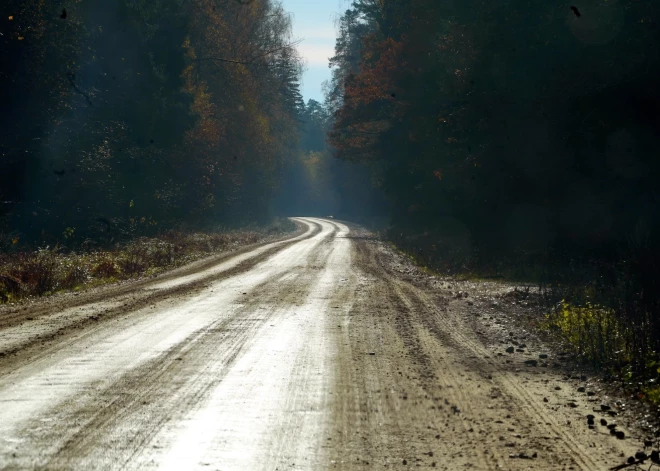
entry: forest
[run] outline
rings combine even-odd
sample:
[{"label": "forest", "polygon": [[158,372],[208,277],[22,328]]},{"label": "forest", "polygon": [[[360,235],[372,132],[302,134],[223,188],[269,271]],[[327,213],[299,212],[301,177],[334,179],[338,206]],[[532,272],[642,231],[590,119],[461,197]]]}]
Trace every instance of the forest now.
[{"label": "forest", "polygon": [[2,5],[5,28],[0,43],[3,58],[2,101],[7,118],[2,122],[0,191],[2,226],[8,239],[37,243],[67,240],[104,242],[182,225],[199,228],[209,224],[242,224],[267,219],[270,213],[270,198],[278,183],[277,177],[297,145],[299,121],[304,108],[298,84],[302,65],[291,32],[290,18],[278,2],[239,2],[235,0],[141,0],[56,2],[12,0]]},{"label": "forest", "polygon": [[2,4],[0,93],[5,117],[0,126],[0,250],[17,253],[41,247],[98,248],[172,230],[207,230],[269,223],[275,216],[330,215],[381,229],[381,236],[442,275],[514,280],[539,285],[549,309],[548,326],[563,335],[585,361],[610,368],[623,378],[657,379],[660,363],[660,205],[657,181],[660,174],[659,3],[645,0],[586,0],[575,3],[516,0],[356,0],[338,17],[336,49],[329,62],[333,78],[325,84],[325,102],[303,101],[299,84],[304,65],[291,29],[291,18],[280,3],[270,0],[160,0],[76,1],[8,0]]},{"label": "forest", "polygon": [[658,2],[633,0],[587,0],[574,3],[560,2],[453,0],[355,0],[339,21],[332,82],[327,85],[327,106],[333,118],[328,141],[339,159],[369,166],[372,181],[386,197],[389,222],[387,237],[422,263],[442,273],[537,282],[547,299],[550,327],[560,332],[579,357],[597,365],[610,367],[624,382],[634,378],[658,379],[660,336],[660,202],[658,193],[660,122],[658,23],[660,11]]}]

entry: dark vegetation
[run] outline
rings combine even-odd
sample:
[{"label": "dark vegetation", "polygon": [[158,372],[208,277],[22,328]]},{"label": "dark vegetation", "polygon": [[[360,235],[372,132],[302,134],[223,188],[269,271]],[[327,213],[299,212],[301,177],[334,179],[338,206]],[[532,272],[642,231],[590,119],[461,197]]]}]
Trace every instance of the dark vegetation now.
[{"label": "dark vegetation", "polygon": [[280,181],[281,171],[298,143],[300,116],[304,109],[298,82],[302,67],[291,33],[290,18],[277,1],[199,0],[82,0],[78,1],[6,0],[0,7],[0,54],[2,58],[0,89],[3,117],[0,123],[0,232],[19,246],[53,245],[106,247],[110,244],[175,228],[199,229],[267,222],[271,215],[271,198]]},{"label": "dark vegetation", "polygon": [[118,279],[144,275],[216,252],[292,230],[293,223],[273,222],[272,197],[281,185],[284,172],[299,153],[303,118],[307,113],[298,87],[303,65],[292,36],[290,16],[277,1],[199,0],[84,0],[76,1],[6,0],[0,7],[0,100],[3,118],[0,122],[0,303]]},{"label": "dark vegetation", "polygon": [[579,3],[514,1],[490,2],[463,0],[355,0],[339,21],[339,33],[326,106],[333,119],[328,138],[339,159],[367,166],[376,185],[386,197],[390,220],[389,238],[424,264],[448,274],[465,273],[538,282],[542,286],[548,308],[547,326],[569,341],[578,356],[608,370],[633,389],[652,391],[660,373],[660,210],[657,181],[660,176],[660,90],[657,85],[660,74],[660,3],[635,0],[585,0]]}]

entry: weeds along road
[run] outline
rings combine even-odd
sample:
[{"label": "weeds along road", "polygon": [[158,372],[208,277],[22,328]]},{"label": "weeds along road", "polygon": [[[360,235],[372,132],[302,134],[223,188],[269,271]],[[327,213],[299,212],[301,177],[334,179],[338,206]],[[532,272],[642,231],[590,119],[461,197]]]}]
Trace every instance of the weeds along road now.
[{"label": "weeds along road", "polygon": [[587,430],[582,418],[590,406],[585,399],[573,399],[574,407],[565,407],[553,387],[555,373],[549,368],[526,369],[520,365],[505,363],[478,339],[461,305],[440,293],[415,286],[389,271],[391,252],[364,231],[333,221],[300,217],[301,231],[289,239],[256,247],[228,257],[206,261],[162,277],[76,296],[72,294],[24,306],[5,306],[0,312],[0,469],[322,470],[327,469],[556,469],[601,470],[618,463],[637,449],[631,441],[619,441],[604,432]]}]

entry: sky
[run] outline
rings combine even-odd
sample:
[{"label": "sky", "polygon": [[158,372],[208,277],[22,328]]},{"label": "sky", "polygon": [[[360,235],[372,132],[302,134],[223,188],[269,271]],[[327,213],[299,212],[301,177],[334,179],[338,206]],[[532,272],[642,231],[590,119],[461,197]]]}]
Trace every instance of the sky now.
[{"label": "sky", "polygon": [[306,69],[303,76],[301,92],[306,102],[311,98],[323,103],[322,82],[330,78],[330,70],[328,66],[328,59],[334,55],[334,49],[336,33],[335,28],[335,22],[338,17],[350,4],[350,0],[282,0],[285,10],[292,13],[294,38],[303,40],[297,48],[306,59]]}]

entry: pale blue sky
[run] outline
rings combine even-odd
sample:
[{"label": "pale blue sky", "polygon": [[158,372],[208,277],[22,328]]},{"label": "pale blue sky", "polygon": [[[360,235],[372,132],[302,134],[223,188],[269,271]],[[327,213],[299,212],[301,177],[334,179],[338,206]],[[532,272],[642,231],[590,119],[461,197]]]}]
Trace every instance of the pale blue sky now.
[{"label": "pale blue sky", "polygon": [[306,60],[306,70],[303,77],[301,91],[306,103],[311,98],[323,103],[323,96],[321,88],[322,82],[330,78],[330,70],[328,66],[328,58],[334,56],[335,34],[335,22],[337,18],[350,4],[350,0],[281,0],[285,9],[293,15],[293,29],[294,37],[303,40],[298,49]]}]

